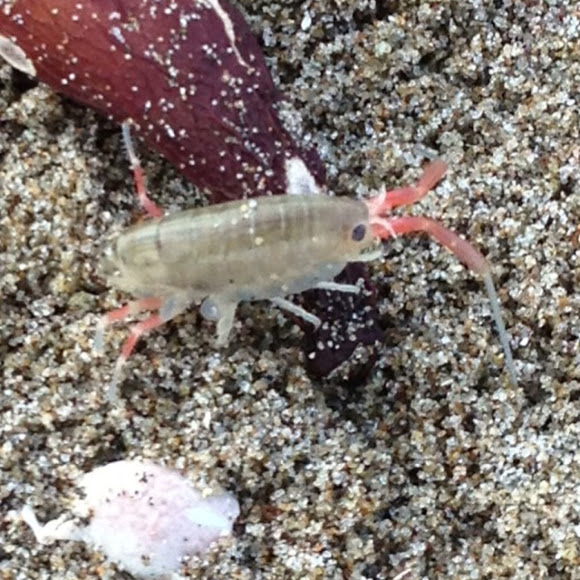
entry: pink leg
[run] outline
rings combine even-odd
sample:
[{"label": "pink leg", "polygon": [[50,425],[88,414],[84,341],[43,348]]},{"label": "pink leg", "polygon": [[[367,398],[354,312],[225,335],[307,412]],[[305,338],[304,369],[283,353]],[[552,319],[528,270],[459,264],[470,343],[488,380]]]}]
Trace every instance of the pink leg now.
[{"label": "pink leg", "polygon": [[490,271],[489,264],[482,254],[470,243],[434,220],[420,216],[405,216],[393,218],[375,218],[371,226],[376,236],[384,239],[396,235],[401,235],[416,232],[426,232],[463,262],[469,268],[482,276],[488,275]]},{"label": "pink leg", "polygon": [[124,141],[134,176],[135,186],[139,202],[143,209],[153,218],[159,218],[163,216],[163,211],[149,198],[145,182],[144,173],[141,165],[133,146],[130,134],[130,126],[128,122],[122,123],[122,132]]},{"label": "pink leg", "polygon": [[146,310],[158,310],[158,313],[151,314],[144,320],[132,326],[129,335],[122,348],[121,353],[116,363],[112,383],[107,397],[112,401],[117,399],[116,386],[120,379],[123,366],[133,351],[137,343],[142,336],[152,330],[162,325],[185,310],[191,301],[187,294],[181,295],[177,294],[164,300],[160,297],[148,297],[133,301],[108,313],[99,321],[95,338],[95,347],[98,351],[102,349],[104,331],[107,326],[122,320]]},{"label": "pink leg", "polygon": [[[146,310],[159,310],[162,306],[162,299],[159,297],[148,297],[133,301],[121,307],[109,312],[101,318],[98,324],[94,341],[95,348],[98,352],[102,352],[104,337],[104,331],[110,325]],[[165,320],[158,314],[152,314],[142,322],[133,325],[129,338],[125,342],[122,348],[121,354],[118,359],[114,371],[113,380],[108,393],[109,400],[113,402],[117,400],[117,394],[116,387],[120,379],[122,367],[134,349],[136,344],[141,336],[147,332],[163,324]]]},{"label": "pink leg", "polygon": [[371,218],[382,215],[399,206],[412,204],[426,196],[429,191],[439,182],[447,170],[447,166],[444,161],[440,159],[436,159],[427,165],[420,179],[416,185],[390,191],[385,190],[377,196],[366,201]]},{"label": "pink leg", "polygon": [[455,255],[469,268],[482,276],[490,301],[492,315],[496,324],[501,344],[504,351],[506,364],[513,386],[517,386],[517,381],[515,367],[509,341],[509,337],[502,319],[499,299],[492,280],[490,265],[481,253],[467,241],[434,220],[419,216],[407,216],[392,218],[374,218],[370,224],[376,236],[385,239],[394,235],[405,234],[415,232],[426,232],[442,245]]},{"label": "pink leg", "polygon": [[131,354],[141,336],[154,329],[164,324],[165,320],[158,314],[152,314],[147,318],[131,327],[130,335],[123,345],[121,353],[116,363],[111,384],[108,395],[109,400],[114,401],[117,397],[117,386],[120,380],[123,366]]},{"label": "pink leg", "polygon": [[144,320],[136,324],[131,327],[130,334],[123,346],[118,360],[116,364],[115,375],[117,375],[121,368],[129,357],[134,349],[139,339],[148,332],[164,324],[165,320],[158,314],[152,314]]},{"label": "pink leg", "polygon": [[102,352],[104,340],[104,332],[107,327],[116,322],[126,319],[127,317],[135,315],[146,310],[158,310],[162,304],[162,299],[158,297],[147,297],[138,300],[132,301],[121,307],[109,312],[102,317],[97,325],[97,328],[94,340],[94,347],[97,352]]}]

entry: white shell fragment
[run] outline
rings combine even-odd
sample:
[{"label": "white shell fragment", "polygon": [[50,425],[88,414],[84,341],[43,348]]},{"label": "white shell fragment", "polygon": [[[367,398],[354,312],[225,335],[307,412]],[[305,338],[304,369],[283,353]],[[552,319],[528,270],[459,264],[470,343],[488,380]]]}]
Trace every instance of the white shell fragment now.
[{"label": "white shell fragment", "polygon": [[36,70],[33,63],[21,48],[7,37],[0,35],[0,57],[2,57],[13,67],[31,76],[36,76]]},{"label": "white shell fragment", "polygon": [[22,510],[22,517],[31,528],[39,542],[48,543],[57,540],[71,540],[82,541],[101,551],[111,560],[138,578],[164,578],[177,571],[188,556],[203,554],[217,539],[231,534],[233,522],[239,516],[239,505],[234,497],[226,493],[204,497],[178,472],[147,461],[128,460],[115,462],[98,468],[82,477],[78,483],[86,495],[73,506],[74,519],[63,516],[44,525],[40,524],[31,508],[27,506]]},{"label": "white shell fragment", "polygon": [[286,193],[290,195],[307,195],[320,193],[320,187],[318,186],[314,177],[300,157],[293,157],[285,161],[286,181]]}]

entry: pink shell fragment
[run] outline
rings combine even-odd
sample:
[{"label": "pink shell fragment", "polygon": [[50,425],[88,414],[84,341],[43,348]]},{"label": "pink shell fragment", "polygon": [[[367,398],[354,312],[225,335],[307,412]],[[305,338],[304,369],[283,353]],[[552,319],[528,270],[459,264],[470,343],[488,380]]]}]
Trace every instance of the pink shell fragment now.
[{"label": "pink shell fragment", "polygon": [[190,556],[203,554],[220,538],[231,534],[233,523],[239,514],[239,505],[234,497],[225,493],[206,497],[178,472],[147,461],[128,460],[115,462],[98,468],[82,477],[78,483],[86,495],[74,505],[73,512],[75,516],[88,519],[81,522],[63,517],[41,526],[29,506],[23,509],[22,515],[40,542],[47,543],[56,540],[73,540],[82,541],[103,552],[109,559],[137,577],[146,579],[161,578],[178,571],[183,562]]}]

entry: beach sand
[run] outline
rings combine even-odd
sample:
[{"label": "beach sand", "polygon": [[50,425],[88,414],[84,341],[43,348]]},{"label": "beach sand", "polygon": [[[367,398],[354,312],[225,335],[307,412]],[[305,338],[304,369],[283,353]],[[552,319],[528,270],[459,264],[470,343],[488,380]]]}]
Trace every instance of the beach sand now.
[{"label": "beach sand", "polygon": [[[579,164],[580,13],[571,3],[454,3],[318,0],[290,3],[241,1],[254,31],[260,35],[276,83],[287,96],[282,115],[299,140],[316,146],[325,161],[331,190],[354,196],[416,180],[426,155],[441,156],[450,164],[448,174],[432,194],[407,211],[435,218],[473,242],[491,262],[515,356],[519,385],[510,386],[482,283],[426,236],[401,237],[386,246],[385,260],[371,265],[386,337],[370,370],[355,360],[323,380],[308,377],[300,347],[301,331],[267,303],[242,304],[228,348],[215,349],[213,324],[201,320],[195,307],[143,340],[126,366],[119,405],[109,405],[106,393],[127,325],[108,330],[102,357],[93,352],[92,344],[97,318],[129,297],[108,288],[97,267],[104,242],[140,216],[118,127],[0,64],[0,480],[0,579],[9,580],[124,578],[97,553],[69,541],[41,547],[18,517],[22,505],[31,504],[43,522],[64,513],[78,476],[110,461],[141,456],[182,470],[194,480],[234,492],[242,507],[234,538],[217,547],[206,560],[190,562],[190,577],[237,580],[318,579],[580,579],[580,487],[578,459],[580,427]],[[169,212],[191,206],[200,196],[174,169],[137,143],[153,196]]]}]

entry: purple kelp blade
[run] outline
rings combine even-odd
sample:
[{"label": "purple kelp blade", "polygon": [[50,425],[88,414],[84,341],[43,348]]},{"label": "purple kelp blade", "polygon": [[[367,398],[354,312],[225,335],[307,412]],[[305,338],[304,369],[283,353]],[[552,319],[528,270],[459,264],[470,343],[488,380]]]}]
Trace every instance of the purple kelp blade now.
[{"label": "purple kelp blade", "polygon": [[[301,188],[314,189],[324,181],[324,168],[316,151],[299,148],[282,125],[274,108],[279,97],[259,46],[240,12],[224,0],[82,0],[16,0],[11,9],[0,7],[0,54],[15,66],[33,75],[67,97],[93,108],[117,122],[132,120],[135,132],[153,149],[161,154],[195,185],[207,191],[212,203],[260,195],[287,193],[289,188],[288,160],[298,161]],[[328,343],[327,328],[332,328],[334,345],[341,338],[341,346],[333,348],[332,363],[327,351],[315,349],[308,365],[313,373],[323,375],[348,358],[358,343],[371,344],[381,337],[377,325],[353,327],[350,308],[343,306],[328,310],[328,296],[318,305],[321,293],[310,292],[306,307],[317,312],[320,318],[333,321],[314,332],[310,325],[304,324],[308,344]],[[368,298],[357,298],[357,309],[368,305]],[[365,308],[367,316],[376,317],[373,309]]]},{"label": "purple kelp blade", "polygon": [[209,192],[214,203],[238,198],[286,191],[285,162],[289,157],[300,156],[319,182],[324,176],[323,167],[315,152],[301,153],[281,124],[273,108],[277,93],[259,46],[240,13],[223,0],[161,2],[157,0],[86,0],[77,3],[69,0],[18,0],[9,17],[0,15],[0,33],[14,41],[33,63],[39,79],[68,97],[91,107],[119,123],[132,118],[137,133],[154,149],[161,153],[193,183]]}]

